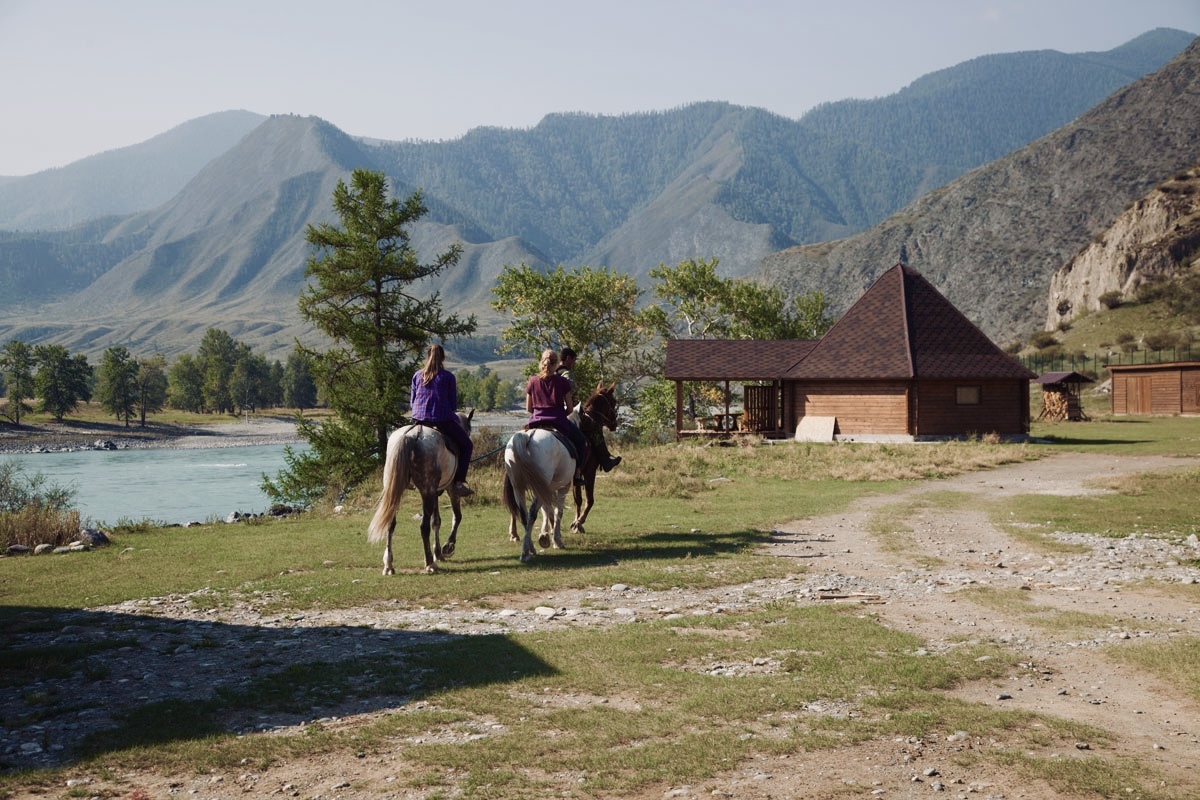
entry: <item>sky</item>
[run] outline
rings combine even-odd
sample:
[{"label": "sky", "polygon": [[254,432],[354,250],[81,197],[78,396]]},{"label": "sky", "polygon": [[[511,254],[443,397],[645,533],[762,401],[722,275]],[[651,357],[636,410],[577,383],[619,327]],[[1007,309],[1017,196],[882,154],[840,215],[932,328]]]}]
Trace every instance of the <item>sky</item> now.
[{"label": "sky", "polygon": [[531,128],[549,113],[572,112],[611,115],[670,109],[698,101],[724,101],[797,118],[822,101],[889,96],[923,75],[987,54],[1047,49],[1070,53],[1109,50],[1155,27],[1170,27],[1200,35],[1200,0],[591,0],[325,0],[0,0],[0,176],[28,175],[115,148],[137,144],[202,115],[229,110],[318,116],[349,134],[388,140],[456,139],[474,127]]}]

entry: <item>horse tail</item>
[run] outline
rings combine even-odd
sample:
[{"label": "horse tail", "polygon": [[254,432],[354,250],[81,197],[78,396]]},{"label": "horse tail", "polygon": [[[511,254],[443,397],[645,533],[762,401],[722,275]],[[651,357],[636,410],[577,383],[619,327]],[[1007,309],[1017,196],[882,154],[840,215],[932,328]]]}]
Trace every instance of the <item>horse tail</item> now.
[{"label": "horse tail", "polygon": [[519,519],[522,526],[527,525],[527,515],[526,510],[517,500],[512,482],[506,471],[503,481],[502,497],[501,498],[504,506],[513,517]]},{"label": "horse tail", "polygon": [[402,496],[410,481],[409,470],[415,439],[395,431],[389,438],[383,474],[383,486],[376,511],[370,523],[368,530],[369,542],[378,543],[386,540]]},{"label": "horse tail", "polygon": [[531,431],[522,435],[514,436],[514,443],[517,457],[516,461],[522,471],[525,484],[544,508],[551,509],[555,507],[554,492],[549,478],[536,462],[530,449],[536,431]]}]

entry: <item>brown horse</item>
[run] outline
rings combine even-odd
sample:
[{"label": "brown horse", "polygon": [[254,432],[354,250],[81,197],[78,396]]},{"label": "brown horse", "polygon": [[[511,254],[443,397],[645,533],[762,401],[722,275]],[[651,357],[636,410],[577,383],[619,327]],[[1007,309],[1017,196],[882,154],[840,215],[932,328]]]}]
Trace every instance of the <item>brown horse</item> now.
[{"label": "brown horse", "polygon": [[[618,419],[618,405],[615,399],[615,384],[605,387],[602,381],[597,384],[596,392],[581,405],[579,412],[571,416],[577,416],[577,423],[590,442],[593,438],[593,432],[607,427],[611,431],[615,431]],[[584,524],[589,513],[593,506],[596,474],[599,464],[595,446],[589,446],[587,456],[581,468],[584,486],[573,486],[573,493],[576,515],[570,529],[576,533],[585,533]]]},{"label": "brown horse", "polygon": [[[376,543],[384,540],[383,575],[393,575],[392,537],[396,522],[397,509],[406,488],[415,488],[422,497],[422,515],[420,527],[424,548],[425,572],[432,574],[437,571],[436,561],[447,561],[455,551],[456,535],[462,517],[459,496],[450,488],[459,456],[450,450],[442,433],[430,426],[410,424],[393,431],[389,436],[383,477],[383,486],[377,508],[368,528],[369,541]],[[444,490],[449,496],[452,512],[452,529],[444,545],[440,541],[440,512],[438,499]],[[458,419],[469,434],[473,410],[469,414],[457,413]],[[434,547],[429,546],[431,529],[434,537]]]}]

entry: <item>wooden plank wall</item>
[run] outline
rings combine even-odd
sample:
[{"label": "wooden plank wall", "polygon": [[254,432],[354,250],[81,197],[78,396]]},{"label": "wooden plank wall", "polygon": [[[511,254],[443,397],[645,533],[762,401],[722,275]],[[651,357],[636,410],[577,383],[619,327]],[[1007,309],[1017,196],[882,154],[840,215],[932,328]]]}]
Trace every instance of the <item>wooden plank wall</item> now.
[{"label": "wooden plank wall", "polygon": [[859,382],[847,381],[803,385],[799,383],[790,383],[786,389],[791,401],[788,406],[795,410],[796,418],[786,427],[795,431],[795,420],[802,416],[837,417],[837,433],[846,435],[876,433],[881,434],[908,434],[908,382]]},{"label": "wooden plank wall", "polygon": [[[917,416],[916,435],[929,436],[963,435],[995,433],[1007,435],[1028,433],[1029,386],[1027,381],[965,381],[918,381],[916,404]],[[964,385],[980,386],[980,403],[976,405],[959,405],[957,401],[957,388]]]}]

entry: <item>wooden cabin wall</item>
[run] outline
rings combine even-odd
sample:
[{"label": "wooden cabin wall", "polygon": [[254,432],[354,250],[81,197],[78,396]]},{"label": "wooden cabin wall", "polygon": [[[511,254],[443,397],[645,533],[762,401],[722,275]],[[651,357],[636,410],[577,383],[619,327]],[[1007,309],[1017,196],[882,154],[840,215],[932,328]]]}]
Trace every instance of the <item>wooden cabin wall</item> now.
[{"label": "wooden cabin wall", "polygon": [[784,404],[796,414],[788,428],[796,430],[796,420],[803,416],[837,417],[837,433],[846,435],[865,434],[910,434],[908,427],[908,382],[867,382],[846,381],[811,383],[792,382],[788,386],[786,392],[791,402]]},{"label": "wooden cabin wall", "polygon": [[[915,408],[917,419],[915,434],[921,436],[940,436],[996,433],[1004,435],[1026,434],[1029,429],[1029,384],[1027,380],[997,381],[963,380],[959,381],[918,381]],[[976,405],[963,405],[958,403],[957,392],[959,386],[978,386],[980,403]]]}]

